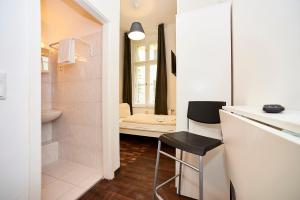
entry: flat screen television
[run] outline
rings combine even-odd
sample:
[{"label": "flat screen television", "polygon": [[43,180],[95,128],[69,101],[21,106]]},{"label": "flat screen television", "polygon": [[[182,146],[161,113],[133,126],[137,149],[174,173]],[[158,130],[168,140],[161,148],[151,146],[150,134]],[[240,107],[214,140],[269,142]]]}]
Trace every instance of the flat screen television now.
[{"label": "flat screen television", "polygon": [[171,50],[171,64],[172,72],[176,77],[176,57],[175,53]]}]

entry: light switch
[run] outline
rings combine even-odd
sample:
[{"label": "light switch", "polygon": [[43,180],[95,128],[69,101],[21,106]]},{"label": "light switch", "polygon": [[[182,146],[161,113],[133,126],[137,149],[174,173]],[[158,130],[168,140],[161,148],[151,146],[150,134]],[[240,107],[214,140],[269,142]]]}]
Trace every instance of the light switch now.
[{"label": "light switch", "polygon": [[0,100],[5,100],[6,98],[6,73],[2,71],[0,71]]}]

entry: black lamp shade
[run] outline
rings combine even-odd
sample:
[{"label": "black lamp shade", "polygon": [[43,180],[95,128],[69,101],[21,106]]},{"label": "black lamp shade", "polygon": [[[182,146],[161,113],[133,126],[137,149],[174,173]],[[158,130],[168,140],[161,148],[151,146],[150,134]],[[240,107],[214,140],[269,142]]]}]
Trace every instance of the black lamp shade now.
[{"label": "black lamp shade", "polygon": [[133,22],[131,26],[130,31],[128,35],[129,38],[133,40],[141,40],[145,38],[145,34],[142,26],[140,22]]}]

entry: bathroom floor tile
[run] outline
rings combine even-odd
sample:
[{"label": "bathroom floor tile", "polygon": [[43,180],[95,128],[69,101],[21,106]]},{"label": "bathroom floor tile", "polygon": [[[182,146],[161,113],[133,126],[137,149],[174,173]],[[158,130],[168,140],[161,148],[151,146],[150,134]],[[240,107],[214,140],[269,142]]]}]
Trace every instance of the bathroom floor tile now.
[{"label": "bathroom floor tile", "polygon": [[86,190],[90,189],[92,186],[96,184],[99,180],[103,178],[101,174],[99,173],[96,173],[92,174],[87,178],[79,184],[79,187],[84,188]]},{"label": "bathroom floor tile", "polygon": [[76,187],[72,185],[59,180],[57,180],[49,184],[44,188],[42,190],[42,200],[53,200],[57,199],[66,193],[66,192],[70,191]]},{"label": "bathroom floor tile", "polygon": [[85,192],[95,184],[102,178],[102,174],[98,170],[75,163],[64,160],[58,160],[58,161],[50,164],[43,167],[42,174],[42,200],[57,200],[55,199],[64,200],[73,200],[78,198]]},{"label": "bathroom floor tile", "polygon": [[60,178],[64,181],[75,185],[77,186],[81,185],[79,184],[84,181],[91,176],[91,175],[96,173],[96,170],[91,168],[79,165],[75,166],[74,167],[74,168],[63,176]]},{"label": "bathroom floor tile", "polygon": [[64,194],[60,197],[59,196],[58,200],[73,200],[77,199],[81,196],[86,192],[86,190],[78,187],[76,187],[72,189]]},{"label": "bathroom floor tile", "polygon": [[67,173],[68,173],[73,170],[76,169],[76,164],[73,163],[68,161],[62,160],[58,160],[58,161],[44,167],[43,166],[43,170],[42,170],[44,174],[57,178],[61,178],[62,177]]},{"label": "bathroom floor tile", "polygon": [[95,169],[81,165],[76,163],[63,160],[59,160],[49,165],[43,166],[42,173],[43,171],[42,178],[42,200],[57,200],[55,199],[64,200],[73,200],[78,198],[99,181],[102,177],[101,173]]}]

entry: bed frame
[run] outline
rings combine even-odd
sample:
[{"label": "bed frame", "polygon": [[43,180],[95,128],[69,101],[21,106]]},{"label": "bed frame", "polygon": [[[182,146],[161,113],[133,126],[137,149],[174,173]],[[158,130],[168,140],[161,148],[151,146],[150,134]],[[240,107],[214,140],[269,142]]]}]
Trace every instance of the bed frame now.
[{"label": "bed frame", "polygon": [[120,128],[120,134],[136,135],[139,136],[151,137],[156,138],[160,137],[163,134],[165,134],[165,132],[158,132],[154,131],[140,130],[132,129]]}]

